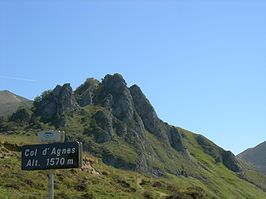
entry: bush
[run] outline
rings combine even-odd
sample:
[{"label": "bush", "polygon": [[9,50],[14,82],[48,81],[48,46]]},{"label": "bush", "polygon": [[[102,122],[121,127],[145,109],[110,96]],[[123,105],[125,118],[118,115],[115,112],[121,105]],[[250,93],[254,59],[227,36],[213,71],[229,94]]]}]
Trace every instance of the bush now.
[{"label": "bush", "polygon": [[31,113],[28,109],[22,108],[19,109],[14,113],[10,116],[9,121],[17,122],[22,123],[28,123],[30,121],[31,117]]},{"label": "bush", "polygon": [[79,199],[93,199],[96,197],[92,196],[94,195],[90,193],[86,193],[82,195],[81,196]]},{"label": "bush", "polygon": [[51,94],[52,90],[46,90],[48,91],[44,91],[41,95],[36,97],[34,100],[33,105],[35,108],[38,107],[38,106],[40,103],[42,101],[48,98],[49,98],[50,94]]},{"label": "bush", "polygon": [[55,199],[71,199],[71,197],[65,193],[63,192],[58,193],[60,194],[55,194]]}]

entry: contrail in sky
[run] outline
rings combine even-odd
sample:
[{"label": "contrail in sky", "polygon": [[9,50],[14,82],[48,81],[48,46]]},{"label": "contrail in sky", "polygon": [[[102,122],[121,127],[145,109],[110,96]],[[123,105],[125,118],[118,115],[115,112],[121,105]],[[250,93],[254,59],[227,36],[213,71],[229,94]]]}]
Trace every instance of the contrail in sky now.
[{"label": "contrail in sky", "polygon": [[10,76],[6,76],[0,75],[0,78],[5,79],[15,80],[20,81],[35,82],[36,80],[24,78]]}]

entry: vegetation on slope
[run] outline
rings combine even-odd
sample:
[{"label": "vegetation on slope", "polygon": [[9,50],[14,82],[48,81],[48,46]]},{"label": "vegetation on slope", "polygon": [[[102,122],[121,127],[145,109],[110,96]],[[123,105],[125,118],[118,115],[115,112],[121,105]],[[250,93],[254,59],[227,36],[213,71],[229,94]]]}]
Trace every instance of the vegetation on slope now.
[{"label": "vegetation on slope", "polygon": [[[203,152],[201,147],[196,140],[197,135],[182,129],[178,129],[187,136],[185,136],[185,143],[191,153],[191,158],[199,165],[193,169],[191,165],[187,165],[180,161],[175,164],[182,164],[183,172],[180,169],[180,173],[175,175],[168,173],[156,178],[146,174],[117,168],[104,164],[101,158],[96,157],[86,153],[83,159],[84,163],[83,169],[77,169],[59,170],[55,171],[55,177],[56,181],[55,188],[56,198],[156,198],[185,198],[189,199],[194,198],[249,198],[264,199],[266,195],[263,191],[251,183],[242,179],[235,173],[231,171],[222,164],[214,161],[216,160]],[[0,154],[1,181],[0,184],[0,198],[37,198],[44,198],[47,193],[47,172],[43,171],[22,171],[20,168],[20,146],[24,144],[34,144],[36,139],[35,133],[39,130],[33,130],[30,134],[26,131],[22,129],[19,133],[5,134],[3,132],[0,136],[1,141]],[[193,170],[190,174],[186,174],[186,166]],[[160,144],[156,150],[162,150]],[[111,150],[114,155],[119,152]],[[131,151],[131,149],[124,146],[126,150]],[[172,164],[165,158],[167,164]],[[162,166],[160,162],[158,167]]]},{"label": "vegetation on slope", "polygon": [[32,104],[33,103],[29,100],[20,96],[14,94],[8,91],[4,90],[5,91],[0,91],[0,116],[6,116],[10,115],[16,111],[18,109],[16,108],[23,107],[30,108]]},{"label": "vegetation on slope", "polygon": [[[22,198],[38,198],[46,196],[44,183],[46,176],[44,171],[26,172],[20,170],[19,152],[21,144],[28,143],[33,143],[37,132],[49,129],[65,130],[67,141],[77,140],[82,142],[86,153],[84,160],[84,168],[79,170],[66,170],[56,171],[57,179],[56,187],[59,198],[179,198],[266,198],[264,183],[266,178],[239,160],[229,151],[225,151],[203,136],[170,125],[159,119],[153,107],[137,85],[127,88],[124,78],[118,74],[106,76],[102,82],[90,78],[74,92],[68,83],[62,86],[56,86],[54,90],[47,91],[35,99],[32,109],[21,109],[11,115],[8,119],[0,120],[0,129],[1,149],[0,167],[3,171],[1,178],[0,193],[11,198],[15,192]],[[41,183],[35,179],[41,179]]]}]

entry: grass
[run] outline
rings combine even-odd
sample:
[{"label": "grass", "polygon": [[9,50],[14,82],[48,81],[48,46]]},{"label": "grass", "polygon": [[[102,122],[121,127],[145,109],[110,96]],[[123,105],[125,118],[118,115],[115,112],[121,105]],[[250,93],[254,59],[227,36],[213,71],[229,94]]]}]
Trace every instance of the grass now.
[{"label": "grass", "polygon": [[[258,190],[256,186],[242,179],[235,173],[227,169],[224,165],[220,163],[216,163],[214,159],[210,156],[203,152],[200,146],[196,142],[195,138],[195,134],[189,132],[184,130],[182,130],[186,135],[186,143],[190,151],[194,158],[196,158],[198,162],[202,164],[202,168],[206,169],[199,172],[206,178],[205,183],[209,190],[211,190],[217,196],[221,198],[265,198],[265,194],[262,190]],[[265,175],[263,178],[265,179]],[[256,173],[258,172],[253,171]]]},{"label": "grass", "polygon": [[[55,188],[56,198],[121,198],[164,198],[176,194],[189,198],[193,194],[198,194],[197,198],[250,198],[262,199],[266,197],[266,194],[255,186],[248,182],[239,178],[235,173],[230,171],[221,164],[215,165],[214,159],[202,152],[199,145],[195,141],[194,135],[186,131],[186,144],[192,153],[194,158],[207,168],[206,170],[199,166],[198,171],[203,178],[204,175],[205,181],[199,177],[199,178],[179,176],[179,177],[169,173],[160,178],[154,178],[147,175],[120,169],[105,165],[102,160],[85,153],[85,156],[90,158],[92,163],[92,167],[100,174],[98,175],[79,169],[59,170],[55,171]],[[47,171],[24,171],[20,170],[20,153],[13,151],[0,161],[0,166],[1,170],[0,177],[0,198],[45,198],[47,191]],[[32,143],[33,136],[17,135],[0,135],[1,142],[6,142],[20,144],[27,144]],[[161,154],[161,159],[166,159],[165,154]],[[158,144],[156,141],[152,144]],[[112,152],[117,153],[117,151]]]},{"label": "grass", "polygon": [[0,134],[0,142],[4,143],[5,142],[19,145],[28,144],[32,144],[37,143],[37,139],[35,134],[33,133],[23,133],[21,134],[10,134],[12,135],[4,134]]},{"label": "grass", "polygon": [[[266,194],[262,189],[266,190],[266,177],[260,174],[253,169],[242,163],[244,171],[241,176],[225,167],[222,163],[217,162],[210,154],[205,153],[202,147],[197,143],[196,134],[180,128],[177,129],[183,136],[184,143],[190,154],[190,158],[179,153],[168,144],[160,140],[154,135],[146,131],[146,141],[142,151],[115,133],[112,140],[102,143],[96,143],[93,136],[84,134],[84,129],[90,127],[92,115],[98,111],[105,111],[104,109],[94,106],[87,106],[78,114],[71,117],[67,117],[67,126],[61,129],[65,131],[68,139],[72,139],[82,141],[86,150],[91,152],[84,155],[90,159],[90,167],[93,168],[94,173],[89,170],[79,169],[55,170],[55,189],[56,197],[61,199],[74,198],[80,199],[87,198],[154,198],[158,199],[162,198],[178,196],[185,199],[198,198],[226,199],[230,198],[245,199],[266,199]],[[8,123],[5,127],[12,127],[13,130],[0,133],[0,198],[45,198],[47,193],[47,171],[22,171],[20,168],[20,153],[11,147],[7,148],[3,143],[15,144],[19,146],[26,144],[32,144],[36,143],[36,132],[52,127],[47,124],[40,124],[40,128],[32,128],[25,126],[17,126],[13,123]],[[148,174],[115,168],[109,165],[104,164],[101,158],[105,153],[130,165],[137,165],[140,157],[140,153],[143,153],[147,161],[149,168],[157,169],[164,172],[163,176],[155,178]],[[213,143],[210,147],[216,147],[213,152],[218,153],[220,149]]]}]

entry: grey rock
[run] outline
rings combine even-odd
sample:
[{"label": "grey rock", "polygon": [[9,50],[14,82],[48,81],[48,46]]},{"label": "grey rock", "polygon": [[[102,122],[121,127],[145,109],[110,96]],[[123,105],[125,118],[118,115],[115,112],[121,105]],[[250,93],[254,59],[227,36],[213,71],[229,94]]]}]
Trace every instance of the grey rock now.
[{"label": "grey rock", "polygon": [[46,120],[46,121],[51,119],[57,115],[63,115],[63,114],[71,112],[75,110],[79,107],[77,102],[74,96],[74,94],[70,85],[71,84],[64,84],[63,86],[57,85],[54,90],[49,93],[44,99],[38,103],[38,107],[36,107],[35,114],[40,115],[42,119]]},{"label": "grey rock", "polygon": [[136,85],[134,85],[130,87],[130,92],[132,96],[135,106],[137,112],[141,118],[143,122],[146,129],[150,132],[159,137],[163,137],[165,136],[164,134],[166,131],[164,123],[159,119],[154,109],[149,101],[146,97],[142,92],[140,88]]},{"label": "grey rock", "polygon": [[103,111],[99,111],[94,115],[93,115],[92,119],[94,119],[99,127],[103,130],[102,131],[94,132],[93,132],[96,142],[101,143],[109,141],[112,139],[113,129],[112,121],[112,117],[110,114],[106,113]]},{"label": "grey rock", "polygon": [[110,94],[109,94],[104,98],[102,103],[105,108],[106,108],[111,112],[112,112],[113,98],[114,97]]},{"label": "grey rock", "polygon": [[178,151],[182,152],[187,153],[187,151],[183,143],[181,134],[178,131],[176,127],[172,126],[169,131],[168,136],[169,141],[171,146]]},{"label": "grey rock", "polygon": [[37,107],[38,116],[39,115],[40,115],[42,119],[47,120],[51,119],[52,117],[56,115],[58,107],[57,106],[57,102],[54,100],[51,100],[47,101],[42,101],[39,107]]},{"label": "grey rock", "polygon": [[119,74],[116,74],[112,75],[106,75],[102,82],[100,86],[99,93],[96,98],[96,102],[101,105],[106,107],[107,105],[109,109],[111,109],[113,115],[120,120],[124,121],[128,121],[132,120],[133,116],[133,101],[129,91],[126,85],[126,83],[122,76]]},{"label": "grey rock", "polygon": [[202,148],[204,152],[210,155],[214,159],[216,163],[222,163],[229,169],[235,172],[241,172],[241,170],[242,170],[239,162],[233,153],[229,151],[226,151],[221,148],[203,136],[201,135],[197,135],[196,139],[198,143]]},{"label": "grey rock", "polygon": [[176,128],[171,126],[159,119],[154,109],[149,101],[138,86],[134,85],[130,87],[130,91],[134,102],[135,108],[138,114],[143,122],[146,129],[150,132],[155,135],[160,139],[164,140],[164,141],[169,143],[174,149],[180,152],[183,152],[184,155],[188,155],[188,153],[182,141],[182,137],[181,135]]},{"label": "grey rock", "polygon": [[[125,81],[120,74],[116,74],[112,75],[106,75],[99,87],[99,91],[97,96],[95,98],[96,103],[104,107],[112,113],[112,115],[118,120],[113,124],[116,125],[117,132],[120,136],[128,134],[128,129],[130,129],[143,137],[145,130],[142,120],[134,108],[134,104],[133,99]],[[127,128],[122,127],[127,125]]]},{"label": "grey rock", "polygon": [[99,81],[93,78],[88,78],[84,83],[75,90],[75,96],[80,106],[84,107],[85,106],[93,104],[93,99],[96,91],[99,85]]},{"label": "grey rock", "polygon": [[93,94],[90,90],[86,90],[81,96],[81,99],[79,101],[80,106],[84,107],[85,106],[93,104]]},{"label": "grey rock", "polygon": [[223,164],[229,169],[235,172],[241,172],[242,170],[242,169],[239,162],[236,158],[234,154],[230,151],[223,151],[222,156]]}]

